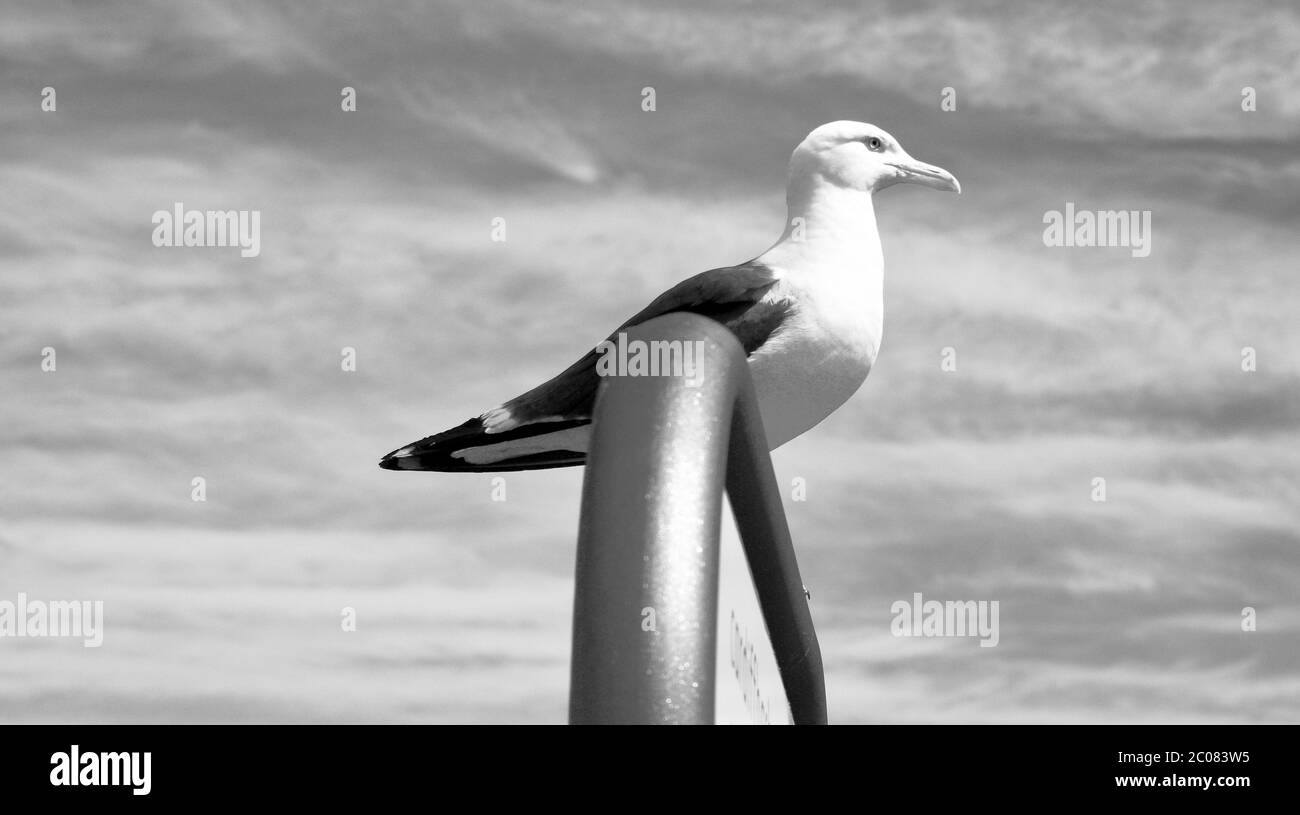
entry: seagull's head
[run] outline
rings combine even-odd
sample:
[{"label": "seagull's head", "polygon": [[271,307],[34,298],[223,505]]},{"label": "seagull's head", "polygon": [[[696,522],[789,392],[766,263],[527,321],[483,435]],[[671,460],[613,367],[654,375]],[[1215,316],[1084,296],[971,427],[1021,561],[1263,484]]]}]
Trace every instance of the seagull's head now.
[{"label": "seagull's head", "polygon": [[871,124],[852,121],[837,121],[820,126],[811,132],[793,152],[790,163],[790,179],[792,186],[799,181],[816,180],[867,192],[874,192],[898,183],[914,183],[945,191],[960,192],[960,184],[952,174],[942,168],[916,160],[905,151],[897,139],[882,129]]}]

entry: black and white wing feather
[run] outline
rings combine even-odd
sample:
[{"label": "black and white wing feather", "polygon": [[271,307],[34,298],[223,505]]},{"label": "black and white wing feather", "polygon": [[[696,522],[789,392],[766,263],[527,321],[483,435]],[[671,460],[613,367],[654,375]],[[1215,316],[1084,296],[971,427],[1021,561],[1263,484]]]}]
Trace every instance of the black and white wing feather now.
[{"label": "black and white wing feather", "polygon": [[[389,469],[446,471],[508,471],[581,465],[586,461],[584,452],[563,447],[575,437],[571,431],[589,424],[600,379],[596,369],[598,354],[594,349],[550,380],[461,425],[393,451],[382,459],[379,466]],[[621,325],[611,336],[661,315],[685,311],[709,317],[727,326],[751,355],[768,341],[788,322],[794,307],[791,300],[780,295],[780,280],[766,265],[752,260],[746,264],[709,270],[677,284]],[[519,455],[476,464],[466,459],[471,448],[502,445],[516,443]]]}]

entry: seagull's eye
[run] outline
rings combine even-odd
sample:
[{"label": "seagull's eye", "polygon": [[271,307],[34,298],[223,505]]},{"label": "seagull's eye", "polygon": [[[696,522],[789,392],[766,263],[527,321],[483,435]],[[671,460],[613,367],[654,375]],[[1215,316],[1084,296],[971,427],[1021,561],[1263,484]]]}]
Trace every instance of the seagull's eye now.
[{"label": "seagull's eye", "polygon": [[871,137],[866,140],[866,144],[870,150],[877,152],[881,151],[883,147],[883,143],[881,139],[877,137]]}]

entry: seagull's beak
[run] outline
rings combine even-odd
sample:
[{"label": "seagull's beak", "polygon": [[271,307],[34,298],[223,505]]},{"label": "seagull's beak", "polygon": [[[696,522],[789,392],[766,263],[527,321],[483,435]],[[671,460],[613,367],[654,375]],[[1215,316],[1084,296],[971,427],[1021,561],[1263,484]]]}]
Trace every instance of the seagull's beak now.
[{"label": "seagull's beak", "polygon": [[940,167],[921,162],[906,156],[902,161],[887,163],[899,170],[902,174],[901,182],[915,183],[943,191],[955,192],[960,194],[961,188],[959,181],[948,171]]}]

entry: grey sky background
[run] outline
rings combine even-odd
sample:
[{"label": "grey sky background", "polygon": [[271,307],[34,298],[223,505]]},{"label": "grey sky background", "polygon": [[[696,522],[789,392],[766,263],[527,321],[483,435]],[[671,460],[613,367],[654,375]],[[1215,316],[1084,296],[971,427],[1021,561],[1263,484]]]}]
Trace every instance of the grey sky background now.
[{"label": "grey sky background", "polygon": [[[0,640],[0,721],[564,721],[573,564],[581,469],[508,475],[506,502],[491,502],[489,477],[384,472],[374,464],[385,451],[464,420],[551,376],[677,279],[755,256],[782,231],[785,159],[808,130],[831,119],[870,120],[963,181],[962,197],[894,187],[876,198],[887,268],[885,342],[865,388],[823,425],[774,454],[780,480],[807,479],[807,501],[786,503],[826,657],[832,721],[1300,721],[1300,355],[1300,193],[1300,11],[1286,3],[960,3],[234,3],[7,3],[0,13],[0,451],[0,598],[104,599],[108,624],[102,649],[66,640]],[[893,639],[889,604],[919,590],[928,598],[999,600],[1002,641]],[[190,209],[260,209],[263,252],[153,247],[151,214],[180,200]],[[1152,250],[1044,248],[1042,215],[1070,201],[1082,209],[1152,210]],[[358,632],[340,632],[341,607],[357,608]],[[40,111],[41,87],[56,87],[58,112]],[[357,88],[358,111],[339,110],[341,87]],[[1258,609],[1259,631],[1240,631],[1242,607]],[[208,479],[207,503],[189,500],[194,475]],[[40,371],[42,347],[57,348],[58,372]],[[357,348],[358,371],[340,371],[342,347]],[[1241,87],[1257,89],[1258,111],[1241,112]],[[1090,500],[1092,477],[1107,478],[1107,503]],[[1258,349],[1258,371],[1240,370],[1245,345]],[[957,372],[939,370],[944,346],[957,349]],[[939,110],[943,87],[957,89],[957,111]],[[640,110],[642,87],[656,88],[657,111]],[[489,240],[494,217],[506,218],[507,242]]]}]

